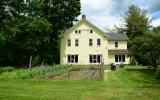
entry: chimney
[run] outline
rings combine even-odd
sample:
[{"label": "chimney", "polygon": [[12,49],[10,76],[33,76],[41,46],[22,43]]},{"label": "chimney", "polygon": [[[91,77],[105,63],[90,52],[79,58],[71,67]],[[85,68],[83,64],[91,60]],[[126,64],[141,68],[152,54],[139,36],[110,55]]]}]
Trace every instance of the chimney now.
[{"label": "chimney", "polygon": [[86,19],[86,15],[83,14],[82,17],[83,21],[84,20]]}]

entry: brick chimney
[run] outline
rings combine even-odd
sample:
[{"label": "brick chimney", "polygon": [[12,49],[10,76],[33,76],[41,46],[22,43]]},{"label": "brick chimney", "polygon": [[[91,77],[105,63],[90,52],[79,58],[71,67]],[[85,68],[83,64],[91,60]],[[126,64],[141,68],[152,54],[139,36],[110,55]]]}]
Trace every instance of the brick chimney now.
[{"label": "brick chimney", "polygon": [[82,17],[82,19],[86,20],[84,19],[86,19],[86,15],[83,14]]}]

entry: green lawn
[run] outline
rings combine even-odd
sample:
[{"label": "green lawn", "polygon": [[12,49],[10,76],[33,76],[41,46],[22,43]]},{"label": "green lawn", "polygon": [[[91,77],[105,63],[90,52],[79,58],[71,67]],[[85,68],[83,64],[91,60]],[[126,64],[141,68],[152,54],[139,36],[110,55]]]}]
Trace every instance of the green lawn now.
[{"label": "green lawn", "polygon": [[155,73],[151,70],[144,69],[143,67],[138,66],[128,66],[124,69],[118,69],[118,70],[105,73],[104,80],[53,80],[31,79],[10,79],[0,78],[0,100],[107,100],[156,100],[160,100],[160,80],[156,80],[155,77]]}]

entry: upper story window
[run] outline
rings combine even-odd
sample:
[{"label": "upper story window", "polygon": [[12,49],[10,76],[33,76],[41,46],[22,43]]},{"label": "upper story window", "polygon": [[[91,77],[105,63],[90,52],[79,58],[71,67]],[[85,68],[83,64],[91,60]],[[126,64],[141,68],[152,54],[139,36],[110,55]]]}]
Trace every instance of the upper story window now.
[{"label": "upper story window", "polygon": [[77,39],[75,39],[75,46],[79,46],[79,40]]},{"label": "upper story window", "polygon": [[81,30],[78,30],[78,33],[81,33]]},{"label": "upper story window", "polygon": [[115,48],[118,48],[118,42],[116,40],[115,44]]},{"label": "upper story window", "polygon": [[93,30],[87,29],[78,29],[80,30],[75,30],[75,34],[88,33],[93,33]]},{"label": "upper story window", "polygon": [[92,46],[93,44],[93,40],[91,39],[89,39],[89,46]]},{"label": "upper story window", "polygon": [[67,41],[67,45],[70,46],[71,46],[71,39],[68,39]]},{"label": "upper story window", "polygon": [[93,33],[93,30],[90,30],[90,33]]},{"label": "upper story window", "polygon": [[97,39],[97,46],[100,46],[101,44],[101,40],[99,39]]},{"label": "upper story window", "polygon": [[75,30],[75,34],[78,34],[79,33],[80,35],[81,31],[82,30]]},{"label": "upper story window", "polygon": [[75,31],[76,35],[78,32],[76,29]]}]

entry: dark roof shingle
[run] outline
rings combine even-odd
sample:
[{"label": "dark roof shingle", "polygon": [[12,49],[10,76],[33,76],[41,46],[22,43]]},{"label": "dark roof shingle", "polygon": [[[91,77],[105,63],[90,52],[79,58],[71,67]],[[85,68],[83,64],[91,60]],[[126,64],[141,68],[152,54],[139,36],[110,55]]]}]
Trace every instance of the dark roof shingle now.
[{"label": "dark roof shingle", "polygon": [[122,33],[111,33],[109,34],[108,35],[108,40],[128,40],[128,36],[126,34]]}]

